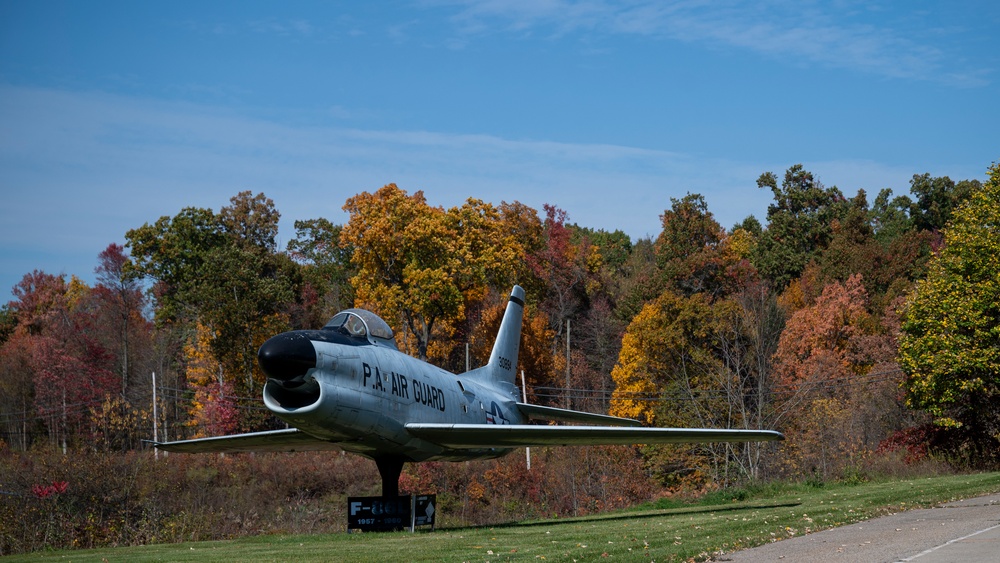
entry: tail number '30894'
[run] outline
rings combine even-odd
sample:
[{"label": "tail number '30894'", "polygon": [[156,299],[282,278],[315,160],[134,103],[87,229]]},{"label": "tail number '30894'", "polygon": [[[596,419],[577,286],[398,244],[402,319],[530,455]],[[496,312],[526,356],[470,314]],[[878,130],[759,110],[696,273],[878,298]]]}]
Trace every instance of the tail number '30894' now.
[{"label": "tail number '30894'", "polygon": [[499,367],[504,370],[511,371],[511,362],[509,358],[499,357],[498,360]]}]

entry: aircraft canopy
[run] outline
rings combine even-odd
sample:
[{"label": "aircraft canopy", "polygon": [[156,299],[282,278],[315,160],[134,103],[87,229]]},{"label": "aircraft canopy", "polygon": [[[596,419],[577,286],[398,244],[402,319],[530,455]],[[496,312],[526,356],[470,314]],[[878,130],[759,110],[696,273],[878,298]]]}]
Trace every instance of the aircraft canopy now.
[{"label": "aircraft canopy", "polygon": [[351,308],[342,311],[336,315],[325,325],[323,329],[340,329],[351,337],[367,339],[374,344],[382,344],[396,348],[393,331],[385,321],[375,314],[368,310]]}]

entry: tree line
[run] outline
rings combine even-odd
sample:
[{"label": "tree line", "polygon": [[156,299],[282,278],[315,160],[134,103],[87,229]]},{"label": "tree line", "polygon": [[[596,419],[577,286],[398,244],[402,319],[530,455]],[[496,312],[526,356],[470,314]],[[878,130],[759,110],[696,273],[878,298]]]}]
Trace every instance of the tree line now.
[{"label": "tree line", "polygon": [[[279,427],[258,401],[264,377],[256,363],[256,349],[280,331],[318,327],[344,307],[374,310],[393,327],[400,349],[457,373],[486,363],[509,289],[516,282],[527,292],[520,361],[530,401],[637,418],[650,425],[772,428],[787,433],[784,444],[643,447],[635,456],[665,486],[695,486],[785,475],[843,477],[875,455],[894,452],[911,460],[933,456],[966,466],[996,466],[1000,416],[995,398],[1000,380],[1000,166],[991,166],[986,183],[914,174],[907,196],[884,189],[870,202],[863,189],[849,197],[796,164],[781,177],[767,171],[756,183],[774,194],[763,221],[751,216],[727,229],[718,223],[699,193],[670,199],[658,237],[632,241],[627,235],[573,224],[566,211],[548,204],[537,210],[518,202],[494,204],[472,198],[451,209],[429,205],[422,191],[409,193],[393,184],[345,199],[349,220],[341,226],[321,217],[295,223],[296,235],[283,250],[277,246],[279,211],[263,193],[239,192],[220,211],[191,207],[125,232],[125,245],[111,244],[98,256],[95,285],[37,270],[25,275],[0,313],[0,434],[3,447],[22,451],[41,446],[124,451],[140,449],[155,425],[164,440]],[[156,373],[156,421],[154,417],[152,373]]]}]

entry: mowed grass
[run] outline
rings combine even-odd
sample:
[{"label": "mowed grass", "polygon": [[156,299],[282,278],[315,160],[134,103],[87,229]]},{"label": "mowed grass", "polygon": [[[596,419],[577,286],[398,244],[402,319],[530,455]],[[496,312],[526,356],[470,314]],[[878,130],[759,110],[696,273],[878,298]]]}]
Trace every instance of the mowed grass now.
[{"label": "mowed grass", "polygon": [[629,511],[581,518],[513,523],[501,526],[395,533],[342,534],[295,536],[263,536],[224,541],[153,545],[125,548],[32,553],[3,559],[7,561],[126,561],[134,563],[149,561],[388,561],[580,561],[594,560],[677,561],[696,560],[909,509],[930,507],[948,501],[1000,492],[1000,473],[977,474],[849,484],[773,484],[714,492],[693,503],[665,500]]}]

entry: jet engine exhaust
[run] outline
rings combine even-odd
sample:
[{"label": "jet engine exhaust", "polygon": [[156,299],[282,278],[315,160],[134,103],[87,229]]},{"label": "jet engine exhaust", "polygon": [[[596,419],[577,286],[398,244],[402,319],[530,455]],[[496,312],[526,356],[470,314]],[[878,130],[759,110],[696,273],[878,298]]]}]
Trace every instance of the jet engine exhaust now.
[{"label": "jet engine exhaust", "polygon": [[273,337],[266,341],[260,348],[258,352],[258,363],[262,371],[271,379],[281,383],[286,388],[296,387],[305,383],[305,376],[308,370],[316,367],[317,360],[316,351],[307,335],[297,332],[286,332]]}]

